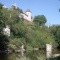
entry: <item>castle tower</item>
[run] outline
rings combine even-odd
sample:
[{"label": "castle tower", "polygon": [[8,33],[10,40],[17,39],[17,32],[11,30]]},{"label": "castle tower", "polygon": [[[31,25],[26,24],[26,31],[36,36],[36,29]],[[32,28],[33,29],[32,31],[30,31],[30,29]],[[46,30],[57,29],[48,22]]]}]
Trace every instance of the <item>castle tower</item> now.
[{"label": "castle tower", "polygon": [[15,2],[14,4],[11,5],[15,7],[17,8],[17,6]]},{"label": "castle tower", "polygon": [[28,9],[27,9],[25,14],[27,15],[28,21],[29,21],[33,20],[31,18],[31,11]]},{"label": "castle tower", "polygon": [[31,12],[28,8],[25,13],[23,13],[19,14],[20,19],[22,17],[26,20],[30,22],[34,21],[33,20],[31,16]]}]

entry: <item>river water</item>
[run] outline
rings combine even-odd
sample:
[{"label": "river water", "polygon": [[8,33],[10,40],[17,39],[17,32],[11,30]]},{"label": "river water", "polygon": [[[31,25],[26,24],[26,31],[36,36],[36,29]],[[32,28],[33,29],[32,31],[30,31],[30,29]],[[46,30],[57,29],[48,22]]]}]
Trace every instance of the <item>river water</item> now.
[{"label": "river water", "polygon": [[[46,60],[46,53],[44,52],[47,52],[43,50],[41,51],[28,51],[24,53],[24,56],[21,55],[21,53],[0,53],[0,60]],[[48,60],[50,60],[60,60],[60,57],[55,57],[57,58],[49,59]]]},{"label": "river water", "polygon": [[46,55],[44,51],[27,51],[29,52],[25,52],[23,57],[22,55],[21,57],[21,54],[19,53],[11,53],[9,54],[10,53],[5,54],[7,53],[0,53],[0,60],[46,60]]}]

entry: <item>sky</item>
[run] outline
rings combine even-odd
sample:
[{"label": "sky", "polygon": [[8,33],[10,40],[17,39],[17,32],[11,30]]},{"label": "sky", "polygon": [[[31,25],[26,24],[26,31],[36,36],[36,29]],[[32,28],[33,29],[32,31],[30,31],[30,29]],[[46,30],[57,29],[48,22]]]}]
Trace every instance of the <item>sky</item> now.
[{"label": "sky", "polygon": [[29,10],[33,13],[32,14],[33,17],[39,15],[44,15],[46,17],[47,21],[46,25],[47,24],[48,25],[52,25],[56,24],[60,25],[60,11],[59,13],[60,5],[60,1],[58,0],[0,0],[0,4],[1,3],[7,7],[11,7],[12,4],[16,4],[17,6],[17,7],[21,8],[24,12],[28,9],[31,9]]}]

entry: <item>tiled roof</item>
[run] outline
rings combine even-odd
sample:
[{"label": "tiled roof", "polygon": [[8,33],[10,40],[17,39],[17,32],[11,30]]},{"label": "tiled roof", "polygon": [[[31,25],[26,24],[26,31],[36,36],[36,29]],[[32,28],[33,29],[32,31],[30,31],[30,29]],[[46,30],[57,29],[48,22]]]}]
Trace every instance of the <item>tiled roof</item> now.
[{"label": "tiled roof", "polygon": [[27,12],[31,12],[28,8],[26,11]]}]

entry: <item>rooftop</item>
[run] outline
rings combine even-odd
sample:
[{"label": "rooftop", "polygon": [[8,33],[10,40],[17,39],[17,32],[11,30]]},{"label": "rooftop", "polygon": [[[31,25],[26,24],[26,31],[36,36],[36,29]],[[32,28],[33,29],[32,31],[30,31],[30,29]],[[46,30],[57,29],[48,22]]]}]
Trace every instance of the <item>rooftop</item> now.
[{"label": "rooftop", "polygon": [[31,12],[28,8],[26,11],[27,12]]}]

